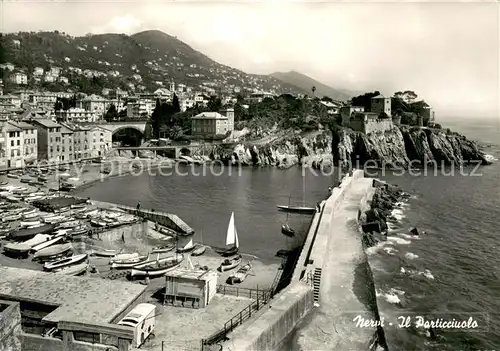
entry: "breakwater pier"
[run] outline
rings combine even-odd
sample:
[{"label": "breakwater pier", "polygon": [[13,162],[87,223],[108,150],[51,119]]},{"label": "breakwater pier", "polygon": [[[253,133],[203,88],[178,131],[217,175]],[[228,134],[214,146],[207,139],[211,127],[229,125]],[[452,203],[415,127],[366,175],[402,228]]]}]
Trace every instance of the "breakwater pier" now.
[{"label": "breakwater pier", "polygon": [[[307,236],[293,272],[290,284],[276,295],[269,303],[269,308],[264,309],[232,332],[227,335],[227,341],[222,345],[224,350],[273,350],[279,348],[284,339],[292,335],[293,341],[304,349],[325,350],[367,350],[374,349],[384,336],[380,327],[356,328],[356,317],[375,321],[379,319],[371,271],[363,248],[359,224],[359,219],[362,212],[367,209],[374,192],[373,179],[365,178],[363,171],[357,170],[343,180],[321,204],[320,211],[314,214]],[[297,324],[309,314],[306,323],[297,330]]]}]

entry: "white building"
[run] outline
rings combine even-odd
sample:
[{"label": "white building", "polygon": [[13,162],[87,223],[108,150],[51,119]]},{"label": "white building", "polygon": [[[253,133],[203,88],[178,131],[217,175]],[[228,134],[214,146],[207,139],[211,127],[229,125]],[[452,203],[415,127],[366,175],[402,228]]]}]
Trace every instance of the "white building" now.
[{"label": "white building", "polygon": [[17,73],[13,73],[10,77],[11,82],[18,85],[26,85],[28,81],[28,78],[26,74],[21,72],[15,72]]},{"label": "white building", "polygon": [[23,147],[23,130],[11,122],[7,122],[4,126],[5,144],[5,154],[7,162],[7,168],[19,168],[24,166]]},{"label": "white building", "polygon": [[156,101],[149,99],[140,99],[135,102],[127,102],[127,118],[142,118],[145,116],[150,117],[153,112],[156,106]]},{"label": "white building", "polygon": [[56,118],[60,121],[71,122],[75,123],[76,122],[81,123],[85,122],[89,123],[92,122],[96,122],[100,117],[96,112],[92,111],[88,111],[82,108],[71,108],[67,110],[56,111]]}]

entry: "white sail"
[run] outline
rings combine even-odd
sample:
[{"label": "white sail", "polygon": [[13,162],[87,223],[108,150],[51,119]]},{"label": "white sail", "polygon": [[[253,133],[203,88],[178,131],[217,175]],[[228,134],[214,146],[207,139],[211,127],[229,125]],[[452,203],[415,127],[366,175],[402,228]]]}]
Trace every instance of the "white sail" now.
[{"label": "white sail", "polygon": [[194,246],[193,243],[192,238],[191,238],[188,243],[183,246],[184,251],[185,250],[189,249]]},{"label": "white sail", "polygon": [[237,233],[235,225],[234,216],[234,212],[232,212],[232,213],[228,227],[227,232],[226,241],[226,245],[233,245],[237,247],[239,247],[239,245]]}]

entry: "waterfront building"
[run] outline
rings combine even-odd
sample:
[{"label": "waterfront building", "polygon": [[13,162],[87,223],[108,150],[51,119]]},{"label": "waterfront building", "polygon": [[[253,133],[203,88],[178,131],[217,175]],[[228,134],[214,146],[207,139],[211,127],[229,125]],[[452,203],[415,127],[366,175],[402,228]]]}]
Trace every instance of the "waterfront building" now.
[{"label": "waterfront building", "polygon": [[[7,319],[0,318],[0,323],[8,323],[14,326],[9,344],[18,345],[16,334],[20,337],[22,350],[52,351],[99,350],[130,351],[134,334],[133,330],[116,324],[138,304],[144,302],[146,286],[127,282],[113,281],[88,277],[78,277],[7,267],[0,267],[0,294],[5,302],[0,302],[0,307],[6,305],[15,306],[7,316],[4,307],[0,308],[0,313]],[[0,332],[0,349],[4,350],[2,346],[6,335]]]},{"label": "waterfront building", "polygon": [[7,164],[7,168],[19,168],[24,166],[23,157],[23,130],[12,122],[8,122],[4,125],[5,145],[5,152]]},{"label": "waterfront building", "polygon": [[191,306],[195,308],[203,308],[207,306],[216,293],[218,274],[212,270],[207,270],[184,268],[178,268],[166,274],[166,280],[164,300],[165,304],[175,305],[178,303]]},{"label": "waterfront building", "polygon": [[38,160],[56,161],[60,161],[62,136],[61,132],[62,126],[59,124],[49,119],[33,119],[29,122],[37,129],[38,137],[38,143],[37,147],[38,151]]},{"label": "waterfront building", "polygon": [[194,135],[210,137],[225,135],[229,132],[232,132],[234,129],[234,108],[229,108],[218,112],[204,112],[192,117],[192,134]]},{"label": "waterfront building", "polygon": [[37,151],[38,140],[37,129],[32,125],[22,121],[17,122],[10,122],[14,125],[21,129],[22,129],[23,161],[23,166],[35,162],[38,158]]},{"label": "waterfront building", "polygon": [[72,130],[62,125],[61,128],[61,137],[62,141],[61,146],[59,160],[62,162],[66,162],[74,160],[73,145],[73,134],[74,134]]}]

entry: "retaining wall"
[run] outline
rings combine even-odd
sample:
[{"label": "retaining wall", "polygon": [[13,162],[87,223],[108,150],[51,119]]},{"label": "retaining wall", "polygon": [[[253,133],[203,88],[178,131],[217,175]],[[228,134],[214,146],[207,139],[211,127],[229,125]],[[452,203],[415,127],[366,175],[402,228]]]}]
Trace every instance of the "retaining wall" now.
[{"label": "retaining wall", "polygon": [[269,305],[269,309],[261,315],[247,327],[236,329],[233,333],[229,335],[229,341],[224,345],[223,350],[251,351],[260,350],[272,350],[276,349],[295,327],[299,322],[313,307],[313,295],[312,290],[309,286],[302,282],[294,282],[273,298]]},{"label": "retaining wall", "polygon": [[19,303],[7,301],[0,300],[0,305],[3,305],[4,309],[0,313],[0,350],[21,351],[21,341],[20,337],[21,329],[21,321],[20,308]]}]

